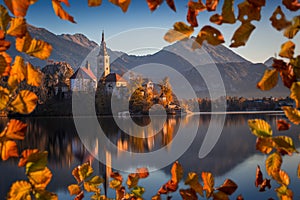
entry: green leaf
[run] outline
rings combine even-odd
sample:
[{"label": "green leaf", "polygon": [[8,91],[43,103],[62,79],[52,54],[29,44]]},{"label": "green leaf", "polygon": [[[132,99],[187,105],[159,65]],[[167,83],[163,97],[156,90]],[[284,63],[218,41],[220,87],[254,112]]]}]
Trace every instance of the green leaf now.
[{"label": "green leaf", "polygon": [[279,149],[280,153],[284,153],[284,154],[286,153],[290,155],[295,152],[297,152],[297,150],[295,148],[292,138],[291,138],[287,136],[277,136],[273,138],[273,140],[275,143],[277,148]]},{"label": "green leaf", "polygon": [[204,184],[203,188],[206,192],[206,197],[209,198],[212,196],[214,189],[214,179],[213,175],[209,172],[202,172],[201,177],[202,175],[203,184]]},{"label": "green leaf", "polygon": [[280,56],[286,58],[293,58],[295,48],[295,44],[291,41],[287,41],[286,43],[282,44],[281,49],[279,55]]},{"label": "green leaf", "polygon": [[140,199],[145,191],[146,190],[142,187],[137,186],[133,188],[132,192],[136,197],[140,197]]},{"label": "green leaf", "polygon": [[279,173],[282,162],[282,158],[279,153],[276,152],[272,154],[267,157],[266,162],[266,170],[269,176],[270,176],[275,179],[277,178]]},{"label": "green leaf", "polygon": [[7,200],[29,200],[31,199],[30,194],[32,190],[31,184],[29,182],[25,181],[18,181],[14,183],[13,183],[8,194]]},{"label": "green leaf", "polygon": [[273,70],[267,69],[266,69],[264,74],[261,80],[257,83],[257,87],[262,90],[264,91],[269,90],[273,88],[277,85],[278,81],[278,73],[276,69],[271,69]]},{"label": "green leaf", "polygon": [[188,176],[185,181],[185,184],[188,185],[203,197],[203,186],[199,183],[198,176],[196,173],[192,172],[191,171],[188,175]]},{"label": "green leaf", "polygon": [[292,122],[297,125],[300,123],[300,111],[294,108],[288,106],[285,106],[281,107],[285,114],[291,122]]},{"label": "green leaf", "polygon": [[222,185],[219,187],[215,189],[219,191],[220,191],[228,195],[230,195],[234,193],[238,187],[236,183],[230,179],[226,179]]},{"label": "green leaf", "polygon": [[45,152],[38,152],[30,154],[27,160],[26,167],[26,174],[29,174],[30,172],[41,171],[39,170],[44,170],[47,164],[47,162],[48,152],[44,151]]},{"label": "green leaf", "polygon": [[68,188],[70,195],[70,196],[74,195],[78,195],[81,191],[81,188],[76,184],[71,184],[73,185],[69,185]]},{"label": "green leaf", "polygon": [[261,119],[255,119],[251,120],[248,120],[248,126],[249,126],[252,133],[258,137],[271,137],[272,135],[272,130],[270,124],[265,121]]}]

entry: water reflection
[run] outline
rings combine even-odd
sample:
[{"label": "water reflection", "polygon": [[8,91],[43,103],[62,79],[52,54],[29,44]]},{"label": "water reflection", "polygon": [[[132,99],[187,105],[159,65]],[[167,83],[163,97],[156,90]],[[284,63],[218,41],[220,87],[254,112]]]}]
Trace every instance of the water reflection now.
[{"label": "water reflection", "polygon": [[[109,117],[103,117],[99,119],[100,124],[110,141],[118,147],[118,151],[111,153],[117,155],[109,155],[105,152],[107,156],[116,156],[122,161],[122,151],[139,152],[151,152],[170,144],[169,148],[176,148],[171,142],[178,130],[179,125],[181,125],[186,136],[189,137],[189,133],[192,125],[199,125],[199,129],[197,135],[192,144],[184,154],[179,158],[179,162],[183,165],[185,172],[192,171],[198,172],[203,171],[209,171],[218,176],[236,177],[238,172],[232,169],[238,169],[246,163],[254,163],[253,166],[247,166],[254,170],[253,174],[248,174],[254,178],[256,164],[261,163],[262,156],[257,160],[255,145],[256,137],[251,134],[247,125],[247,120],[251,118],[260,118],[264,119],[270,123],[274,131],[274,135],[282,134],[275,130],[276,120],[283,116],[273,115],[242,115],[227,115],[223,131],[216,145],[210,153],[203,159],[198,159],[198,153],[211,119],[210,115],[178,117],[169,117],[162,127],[158,128],[154,127],[138,134],[142,136],[146,136],[155,132],[154,136],[147,138],[139,138],[131,136],[125,133],[117,127],[113,119]],[[49,166],[53,173],[53,178],[49,186],[49,190],[59,192],[61,199],[69,199],[66,197],[61,197],[67,193],[67,186],[75,181],[72,177],[71,172],[74,167],[86,161],[92,161],[95,169],[95,173],[102,175],[108,170],[105,167],[95,160],[83,146],[78,136],[72,118],[28,118],[23,119],[28,125],[28,131],[24,141],[19,142],[18,146],[20,151],[27,148],[37,148],[41,150],[45,150],[49,152]],[[3,199],[8,190],[11,183],[17,180],[25,179],[24,170],[17,167],[18,159],[11,159],[6,162],[0,162],[0,171],[6,173],[1,173],[0,184],[0,199]],[[170,166],[165,168],[151,174],[154,178],[150,178],[148,182],[143,182],[146,187],[150,187],[145,194],[147,199],[156,193],[157,187],[167,181],[167,178],[162,178],[169,175]],[[299,147],[298,136],[300,128],[296,126],[292,126],[290,130],[283,132],[294,139],[296,147]],[[148,124],[150,119],[145,117],[133,119],[140,125]],[[8,120],[7,118],[0,119],[0,129],[4,127]],[[102,150],[98,143],[94,141],[95,152]],[[243,190],[243,195],[247,197],[247,187]],[[161,119],[157,117],[151,123],[155,123]],[[217,117],[212,123],[219,123]],[[300,195],[294,190],[295,195]],[[130,131],[136,131],[133,127]],[[298,181],[294,184],[300,185]],[[290,175],[294,177],[294,172]],[[246,174],[243,178],[247,179]]]}]

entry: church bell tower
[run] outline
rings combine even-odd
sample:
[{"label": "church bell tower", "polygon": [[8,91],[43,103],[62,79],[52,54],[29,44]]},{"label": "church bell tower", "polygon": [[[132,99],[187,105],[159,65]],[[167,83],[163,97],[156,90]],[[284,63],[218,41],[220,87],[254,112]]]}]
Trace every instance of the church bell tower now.
[{"label": "church bell tower", "polygon": [[107,52],[106,45],[104,38],[104,31],[102,31],[102,38],[101,42],[100,49],[99,53],[97,57],[97,65],[98,63],[97,76],[98,80],[103,77],[106,77],[109,73],[110,75],[110,58]]}]

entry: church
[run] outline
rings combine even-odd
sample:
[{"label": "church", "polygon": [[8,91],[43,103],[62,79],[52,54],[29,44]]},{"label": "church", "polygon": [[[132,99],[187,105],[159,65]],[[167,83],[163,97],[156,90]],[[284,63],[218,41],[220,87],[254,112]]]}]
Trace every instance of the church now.
[{"label": "church", "polygon": [[112,93],[114,88],[123,88],[127,86],[127,81],[120,76],[119,74],[115,73],[111,73],[110,68],[110,57],[107,50],[105,41],[104,36],[104,32],[102,32],[102,38],[99,52],[97,56],[96,76],[92,71],[90,65],[87,60],[86,66],[81,67],[74,73],[70,79],[71,81],[71,91],[84,92],[95,91],[97,87],[97,84],[103,84],[107,93]]}]

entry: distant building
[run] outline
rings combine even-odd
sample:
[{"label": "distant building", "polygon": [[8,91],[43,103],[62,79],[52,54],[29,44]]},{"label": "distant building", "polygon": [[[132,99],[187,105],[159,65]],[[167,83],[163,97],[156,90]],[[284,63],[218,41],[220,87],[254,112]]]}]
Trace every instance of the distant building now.
[{"label": "distant building", "polygon": [[76,72],[72,75],[70,79],[71,81],[71,90],[74,91],[95,91],[97,87],[97,79],[93,72],[91,70],[90,65],[87,60],[85,67],[82,67],[78,68]]}]

